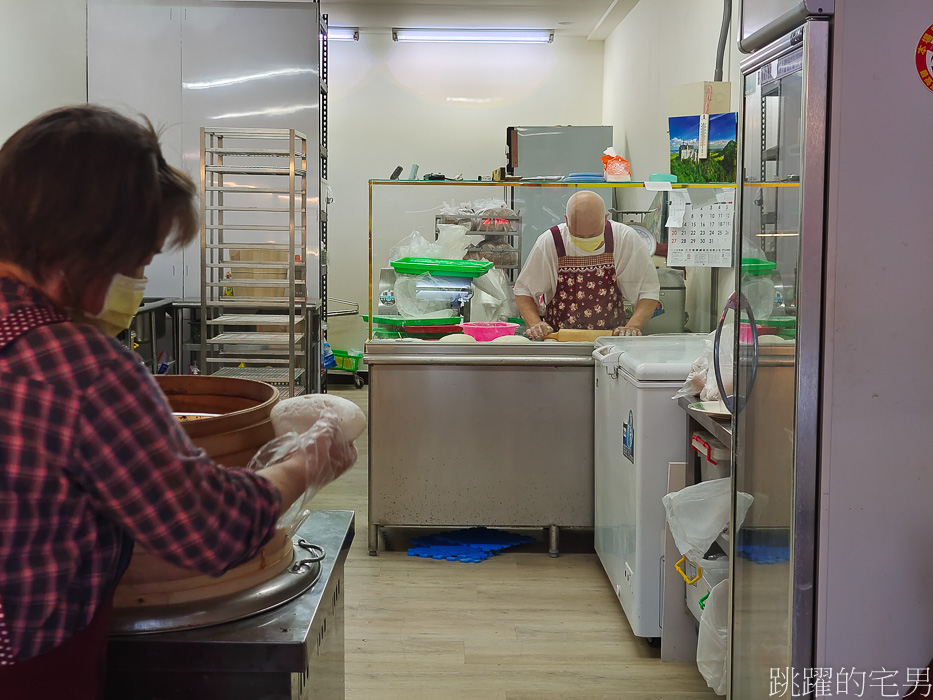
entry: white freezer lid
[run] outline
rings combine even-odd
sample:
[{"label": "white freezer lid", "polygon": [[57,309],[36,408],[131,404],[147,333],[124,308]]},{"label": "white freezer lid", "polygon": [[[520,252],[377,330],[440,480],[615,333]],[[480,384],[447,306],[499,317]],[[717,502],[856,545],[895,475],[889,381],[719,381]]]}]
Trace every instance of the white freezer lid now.
[{"label": "white freezer lid", "polygon": [[707,334],[665,334],[647,336],[620,336],[600,338],[596,341],[597,346],[613,345],[622,351],[615,361],[620,369],[636,380],[647,381],[684,381],[694,361],[704,354]]}]

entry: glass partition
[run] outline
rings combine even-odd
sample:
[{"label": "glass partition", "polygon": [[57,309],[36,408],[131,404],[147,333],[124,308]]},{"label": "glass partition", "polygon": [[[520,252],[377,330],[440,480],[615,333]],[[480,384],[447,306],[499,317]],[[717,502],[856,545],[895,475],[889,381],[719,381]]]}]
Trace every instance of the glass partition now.
[{"label": "glass partition", "polygon": [[[461,225],[467,228],[467,259],[487,260],[503,271],[512,285],[536,240],[552,226],[563,222],[567,200],[576,192],[587,189],[602,195],[611,219],[631,225],[649,249],[658,268],[667,268],[665,256],[668,238],[669,193],[646,188],[644,183],[566,182],[547,181],[371,180],[369,184],[370,297],[367,318],[370,338],[399,337],[395,329],[388,329],[371,319],[396,314],[394,293],[395,271],[390,265],[390,256],[422,250],[425,243],[443,245],[438,236],[444,224]],[[734,290],[732,268],[679,267],[671,269],[681,281],[677,292],[686,315],[681,330],[692,332],[711,332],[724,299],[719,298]],[[715,199],[716,193],[734,192],[734,184],[710,184],[694,185],[673,184],[673,191],[702,189]]]}]

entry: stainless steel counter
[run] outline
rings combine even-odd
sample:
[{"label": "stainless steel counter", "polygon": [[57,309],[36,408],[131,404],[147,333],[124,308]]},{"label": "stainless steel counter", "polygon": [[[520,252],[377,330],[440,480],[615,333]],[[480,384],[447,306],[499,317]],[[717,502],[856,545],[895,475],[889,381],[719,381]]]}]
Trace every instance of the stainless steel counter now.
[{"label": "stainless steel counter", "polygon": [[593,527],[593,343],[531,343],[516,345],[489,343],[449,343],[376,339],[366,344],[364,360],[369,364],[369,553],[377,552],[381,526],[488,527],[550,527],[552,556],[557,554],[558,527]]},{"label": "stainless steel counter", "polygon": [[344,697],[344,617],[343,568],[354,533],[354,513],[350,511],[315,511],[303,525],[297,535],[323,548],[326,554],[317,583],[298,598],[270,611],[229,623],[187,631],[111,638],[108,647],[108,676],[107,697],[116,700],[278,700],[335,699]]}]

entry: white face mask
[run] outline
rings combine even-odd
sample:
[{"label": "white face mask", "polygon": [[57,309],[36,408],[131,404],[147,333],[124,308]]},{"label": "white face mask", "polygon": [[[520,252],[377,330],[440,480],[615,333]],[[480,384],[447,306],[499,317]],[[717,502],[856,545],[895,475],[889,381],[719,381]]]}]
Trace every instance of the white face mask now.
[{"label": "white face mask", "polygon": [[107,291],[102,309],[97,315],[85,314],[87,320],[104,332],[110,335],[115,336],[129,327],[138,310],[144,296],[148,278],[132,278],[119,273],[115,274]]}]

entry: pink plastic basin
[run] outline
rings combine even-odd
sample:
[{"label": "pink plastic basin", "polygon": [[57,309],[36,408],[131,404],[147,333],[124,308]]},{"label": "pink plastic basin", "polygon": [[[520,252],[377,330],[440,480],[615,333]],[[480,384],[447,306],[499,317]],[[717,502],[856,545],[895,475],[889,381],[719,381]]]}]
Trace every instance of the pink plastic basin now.
[{"label": "pink plastic basin", "polygon": [[519,324],[510,322],[465,322],[460,325],[464,333],[474,338],[478,341],[489,341],[502,336],[513,335],[516,328],[518,328]]}]

